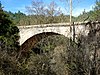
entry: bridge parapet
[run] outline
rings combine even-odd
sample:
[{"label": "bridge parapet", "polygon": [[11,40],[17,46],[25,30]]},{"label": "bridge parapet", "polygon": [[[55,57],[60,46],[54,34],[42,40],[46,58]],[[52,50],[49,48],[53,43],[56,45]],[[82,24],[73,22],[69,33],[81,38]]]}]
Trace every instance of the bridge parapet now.
[{"label": "bridge parapet", "polygon": [[[23,28],[27,28],[38,27],[55,27],[60,26],[58,27],[63,26],[70,26],[70,23],[52,23],[50,24],[45,24],[33,25],[26,25],[18,26],[19,29]],[[88,23],[89,22],[91,21],[85,21],[83,22],[74,22],[71,24],[78,25],[84,25]],[[99,23],[99,21],[95,21],[96,24],[97,23]],[[95,22],[90,22],[93,23]]]},{"label": "bridge parapet", "polygon": [[[38,28],[41,27],[39,28],[44,27],[55,27],[66,26],[70,26],[70,23],[53,23],[49,24],[45,24],[33,25],[27,25],[23,26],[25,25],[19,26],[18,27],[19,29],[24,28],[30,28],[34,27]],[[89,22],[90,21],[86,21],[84,22],[74,22],[71,24],[78,25],[83,25]]]}]

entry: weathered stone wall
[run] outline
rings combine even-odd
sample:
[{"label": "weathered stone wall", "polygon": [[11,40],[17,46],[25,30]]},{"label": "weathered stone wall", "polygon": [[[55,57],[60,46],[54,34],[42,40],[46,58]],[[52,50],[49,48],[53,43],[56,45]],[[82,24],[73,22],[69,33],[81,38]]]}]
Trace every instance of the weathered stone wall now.
[{"label": "weathered stone wall", "polygon": [[[18,27],[20,31],[19,35],[20,33],[20,38],[19,41],[21,46],[26,40],[27,40],[33,36],[44,32],[52,32],[60,34],[65,36],[66,37],[70,37],[71,36],[72,38],[73,32],[73,23],[71,27],[72,28],[72,32],[70,34],[70,24],[68,23],[58,23],[56,24],[50,24],[36,25],[22,26],[18,26]],[[78,36],[76,35],[82,34],[87,35],[88,33],[88,29],[86,27],[86,23],[88,22],[81,23],[83,22],[76,22],[78,23],[74,23],[75,33],[76,37]]]}]

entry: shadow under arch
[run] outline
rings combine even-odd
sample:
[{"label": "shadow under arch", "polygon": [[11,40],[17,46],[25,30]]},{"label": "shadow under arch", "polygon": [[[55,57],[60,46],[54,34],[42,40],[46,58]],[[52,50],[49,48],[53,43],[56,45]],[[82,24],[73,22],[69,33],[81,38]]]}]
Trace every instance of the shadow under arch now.
[{"label": "shadow under arch", "polygon": [[26,40],[20,47],[20,51],[22,52],[26,52],[33,48],[35,45],[36,44],[44,38],[49,37],[47,36],[58,35],[63,35],[61,34],[60,34],[52,32],[42,32],[44,33],[40,33],[33,36]]}]

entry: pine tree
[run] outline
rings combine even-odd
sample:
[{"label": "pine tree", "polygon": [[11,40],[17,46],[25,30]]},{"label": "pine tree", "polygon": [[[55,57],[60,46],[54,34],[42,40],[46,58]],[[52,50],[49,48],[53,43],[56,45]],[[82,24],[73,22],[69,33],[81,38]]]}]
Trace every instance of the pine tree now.
[{"label": "pine tree", "polygon": [[[18,42],[18,38],[19,36],[18,35],[19,29],[15,26],[13,24],[11,20],[10,20],[8,15],[4,12],[1,2],[0,3],[0,48],[1,46],[0,50],[7,50],[7,52],[9,52],[11,54],[10,52],[14,52],[12,51],[17,50],[18,45],[17,40]],[[17,46],[17,47],[16,48],[16,46]]]},{"label": "pine tree", "polygon": [[94,16],[95,20],[99,20],[100,22],[100,0],[97,0],[96,3],[96,4],[94,8]]}]

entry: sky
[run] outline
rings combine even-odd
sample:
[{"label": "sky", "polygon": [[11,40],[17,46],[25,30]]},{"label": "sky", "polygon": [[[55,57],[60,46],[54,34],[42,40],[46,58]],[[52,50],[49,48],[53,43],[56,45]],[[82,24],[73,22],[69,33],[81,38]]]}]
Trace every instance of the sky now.
[{"label": "sky", "polygon": [[[26,8],[24,7],[29,6],[32,4],[32,0],[0,0],[3,6],[4,6],[4,10],[13,12],[14,13],[20,11],[27,14],[26,9]],[[86,12],[87,12],[93,9],[93,7],[95,4],[96,0],[72,0],[73,6],[73,11],[72,9],[73,13],[72,11],[73,16],[77,16],[81,14],[84,10],[84,8]],[[66,2],[66,0],[54,0],[55,1],[56,2],[58,6],[64,14],[69,14],[69,2]],[[43,0],[45,4],[48,4],[52,1],[54,1],[52,0]]]}]

